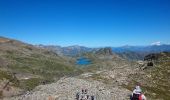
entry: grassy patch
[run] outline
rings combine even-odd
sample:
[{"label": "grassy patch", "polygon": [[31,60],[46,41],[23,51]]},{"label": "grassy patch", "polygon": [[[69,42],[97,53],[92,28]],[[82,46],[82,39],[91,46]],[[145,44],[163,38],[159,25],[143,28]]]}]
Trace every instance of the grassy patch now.
[{"label": "grassy patch", "polygon": [[37,86],[42,82],[42,79],[38,78],[30,78],[32,79],[22,80],[20,82],[20,87],[25,90],[32,90],[33,89]]},{"label": "grassy patch", "polygon": [[[56,55],[57,54],[47,51],[43,50],[37,51],[37,49],[32,48],[30,46],[26,47],[23,47],[16,50],[6,50],[1,56],[1,57],[7,59],[9,64],[6,68],[10,71],[12,71],[9,73],[15,73],[23,75],[22,74],[22,73],[34,76],[39,76],[39,78],[33,78],[26,80],[20,80],[19,85],[15,85],[25,90],[31,90],[38,85],[43,84],[45,84],[53,82],[55,80],[59,79],[60,77],[67,76],[72,76],[80,74],[79,69],[71,65],[67,59],[65,59]],[[1,71],[0,72],[0,80],[4,78],[8,80],[12,80],[13,76],[7,72]]]},{"label": "grassy patch", "polygon": [[143,92],[144,92],[147,97],[154,99],[158,99],[160,98],[164,100],[170,100],[170,87],[169,83],[170,85],[170,79],[169,81],[170,75],[170,64],[169,62],[166,62],[162,63],[157,63],[157,65],[155,65],[152,69],[144,70],[145,74],[143,74],[137,73],[139,74],[129,76],[130,81],[128,85],[124,86],[125,87],[130,90],[132,90],[137,83],[141,83],[142,85]]},{"label": "grassy patch", "polygon": [[0,80],[6,79],[7,80],[11,82],[9,83],[13,83],[10,85],[18,87],[19,86],[19,82],[17,78],[13,76],[10,72],[0,70]]},{"label": "grassy patch", "polygon": [[4,79],[4,78],[9,80],[13,78],[12,77],[8,72],[0,70],[0,80]]}]

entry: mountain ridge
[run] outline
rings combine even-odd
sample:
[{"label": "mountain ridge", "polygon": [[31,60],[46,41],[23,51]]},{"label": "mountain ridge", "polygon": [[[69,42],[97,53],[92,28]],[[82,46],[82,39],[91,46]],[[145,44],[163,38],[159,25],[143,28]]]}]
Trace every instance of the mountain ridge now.
[{"label": "mountain ridge", "polygon": [[[170,51],[170,45],[166,44],[161,44],[163,45],[156,45],[140,46],[131,46],[127,45],[119,47],[108,47],[112,49],[112,52],[117,54],[123,58],[130,60],[141,60],[148,54],[153,53],[157,53],[166,51]],[[45,45],[47,46],[42,46],[40,47],[45,48],[53,51],[60,55],[73,56],[77,56],[83,53],[92,52],[98,51],[99,50],[105,47],[97,48],[92,48],[76,45],[76,46],[60,47],[62,46],[49,45],[51,46]]]},{"label": "mountain ridge", "polygon": [[[168,52],[154,53],[154,52],[148,55],[144,54],[143,53],[144,59],[140,61],[130,61],[112,51],[112,47],[101,48],[97,48],[89,52],[84,52],[78,56],[72,57],[58,54],[50,49],[33,45],[10,39],[4,38],[0,38],[0,97],[4,97],[4,100],[14,100],[23,99],[30,100],[30,97],[34,99],[38,97],[39,100],[45,99],[50,96],[58,99],[65,100],[65,99],[70,100],[75,97],[76,93],[83,88],[87,88],[92,96],[93,95],[100,100],[109,100],[113,98],[117,100],[128,99],[128,94],[132,94],[131,93],[134,87],[138,83],[140,83],[144,92],[149,100],[169,100],[169,77],[170,71],[169,67],[170,53]],[[92,63],[86,66],[78,69],[79,65],[75,65],[76,58],[81,57],[79,56],[84,56],[92,61]],[[132,53],[122,54],[128,56],[135,58],[135,53],[130,51]],[[75,48],[72,45],[71,49],[80,48],[76,45]],[[44,96],[40,95],[44,94]],[[152,63],[154,64],[147,64]]]}]

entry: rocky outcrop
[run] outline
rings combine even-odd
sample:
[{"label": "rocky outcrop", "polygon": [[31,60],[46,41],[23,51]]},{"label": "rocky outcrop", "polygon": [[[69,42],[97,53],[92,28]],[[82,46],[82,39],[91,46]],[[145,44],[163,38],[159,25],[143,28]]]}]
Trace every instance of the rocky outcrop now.
[{"label": "rocky outcrop", "polygon": [[[144,70],[142,71],[140,71],[134,75],[130,75],[129,78],[129,85],[126,87],[130,88],[136,84],[136,83],[140,83],[143,88],[144,91],[147,96],[147,97],[151,98],[148,100],[169,100],[170,96],[170,85],[169,87],[170,81],[170,62],[170,53],[168,52],[162,52],[160,53],[151,54],[147,56],[146,57],[144,64],[145,62]],[[149,66],[153,64],[151,63],[155,64],[153,66]]]},{"label": "rocky outcrop", "polygon": [[103,55],[113,55],[112,50],[112,48],[110,47],[105,47],[107,48],[102,48],[97,51],[96,54]]}]

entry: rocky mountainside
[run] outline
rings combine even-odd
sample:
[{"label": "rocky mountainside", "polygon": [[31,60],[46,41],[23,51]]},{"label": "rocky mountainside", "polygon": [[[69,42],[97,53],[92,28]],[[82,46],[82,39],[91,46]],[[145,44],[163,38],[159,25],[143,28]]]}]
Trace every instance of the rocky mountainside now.
[{"label": "rocky mountainside", "polygon": [[[127,77],[128,75],[133,74],[137,70],[138,70],[135,65],[137,63],[129,63],[125,61],[120,61],[122,60],[116,57],[115,56],[115,55],[111,55],[109,56],[110,61],[105,61],[108,60],[108,53],[106,57],[106,55],[99,55],[101,56],[94,55],[92,56],[97,56],[96,61],[99,56],[99,62],[93,62],[95,63],[89,66],[92,68],[87,67],[84,69],[89,70],[84,73],[80,75],[72,77],[64,77],[62,78],[58,81],[54,83],[46,85],[42,85],[37,87],[31,92],[29,92],[20,96],[18,96],[10,98],[6,98],[3,100],[19,100],[17,99],[26,100],[35,99],[36,97],[36,100],[54,100],[52,99],[59,100],[75,100],[76,96],[77,93],[81,93],[82,89],[87,89],[88,93],[86,93],[90,96],[94,96],[97,100],[129,100],[129,96],[131,93],[131,91],[123,87],[124,84],[128,84]],[[110,57],[114,56],[114,60],[112,57],[111,59],[110,58]],[[100,64],[100,68],[96,67],[97,66],[99,66]],[[122,62],[120,63],[122,64],[117,64],[117,63]],[[118,59],[121,60],[118,62]],[[134,66],[132,68],[131,64],[132,65]],[[87,99],[90,100],[92,99]]]},{"label": "rocky mountainside", "polygon": [[101,55],[112,55],[113,53],[111,47],[105,47],[107,48],[102,48],[96,51],[96,54]]},{"label": "rocky mountainside", "polygon": [[10,91],[15,91],[20,90],[24,91],[33,89],[36,86],[40,84],[46,84],[54,81],[66,75],[73,75],[77,73],[79,73],[78,69],[73,66],[73,62],[71,58],[62,56],[58,56],[57,54],[46,49],[38,48],[32,45],[15,40],[10,39],[6,38],[0,37],[0,86],[0,96],[6,96],[15,95],[19,93],[10,93]]},{"label": "rocky mountainside", "polygon": [[[81,79],[75,78],[65,78],[61,79],[57,82],[52,84],[46,85],[43,86],[43,85],[36,87],[33,92],[30,92],[24,95],[18,97],[8,98],[3,99],[6,100],[35,100],[36,97],[36,100],[76,100],[76,95],[77,93],[81,93],[82,89],[86,89],[89,96],[89,98],[92,96],[94,96],[95,100],[128,100],[128,94],[131,92],[126,89],[122,89],[121,87],[109,87],[106,85],[100,82],[96,81],[89,81]],[[92,100],[91,99],[87,99],[90,100]],[[81,98],[80,96],[79,98]]]},{"label": "rocky mountainside", "polygon": [[[0,96],[5,100],[75,100],[78,93],[81,99],[88,96],[92,99],[92,95],[97,100],[129,100],[129,96],[136,85],[139,84],[141,85],[143,92],[149,100],[169,100],[170,89],[169,85],[170,73],[169,68],[170,52],[154,53],[150,54],[144,57],[144,61],[130,61],[123,58],[115,52],[112,52],[112,48],[102,48],[89,52],[83,53],[80,55],[91,60],[90,64],[80,68],[77,68],[81,66],[75,64],[75,59],[78,57],[72,57],[60,55],[57,54],[53,51],[48,48],[42,48],[28,44],[18,41],[1,37],[0,41]],[[82,89],[86,89],[88,93],[84,94],[82,93]],[[134,57],[133,52],[130,56]]]},{"label": "rocky mountainside", "polygon": [[132,60],[136,61],[139,60],[143,60],[145,56],[151,53],[152,52],[148,53],[150,52],[141,52],[129,51],[126,51],[122,52],[116,52],[116,54],[125,59],[132,61]]},{"label": "rocky mountainside", "polygon": [[[84,55],[88,57],[94,61],[87,67],[83,68],[80,70],[74,67],[72,63],[72,60],[66,57],[59,56],[52,52],[47,49],[38,48],[34,46],[14,40],[3,38],[1,38],[1,52],[1,81],[0,81],[3,87],[1,87],[1,96],[8,100],[19,100],[17,99],[26,100],[41,98],[39,100],[50,98],[56,98],[60,100],[72,100],[75,98],[75,94],[83,88],[89,89],[88,90],[89,95],[94,95],[97,100],[106,100],[115,99],[120,100],[128,98],[129,90],[121,86],[124,83],[126,83],[126,78],[130,73],[134,73],[131,66],[132,64],[125,60],[124,60],[117,55],[113,53],[110,48],[105,48],[100,50],[95,53],[89,53]],[[53,81],[58,79],[68,74],[67,78],[62,78],[58,81]],[[78,74],[82,72],[81,70],[85,72],[80,75]],[[54,82],[54,83],[47,85],[43,85],[49,83]],[[41,84],[43,84],[35,88],[34,87]],[[17,93],[13,93],[14,91],[18,91]],[[73,75],[75,77],[69,77]],[[9,83],[6,87],[6,85],[9,81]]]},{"label": "rocky mountainside", "polygon": [[[146,64],[144,70],[138,71],[134,76],[133,74],[129,76],[129,84],[127,86],[128,89],[130,89],[137,83],[141,84],[141,85],[144,89],[145,94],[149,97],[154,100],[169,100],[170,98],[170,85],[169,87],[170,81],[170,53],[168,52],[163,52],[161,53],[154,53],[150,54],[145,57],[145,63],[150,63],[148,64]],[[153,65],[151,64],[150,64],[152,61]]]},{"label": "rocky mountainside", "polygon": [[111,48],[101,48],[101,49],[91,52],[85,53],[81,56],[83,56],[91,60],[92,62],[93,63],[84,68],[85,69],[89,70],[87,71],[94,70],[103,70],[107,69],[107,70],[111,69],[115,67],[120,67],[126,65],[130,66],[133,63],[128,61],[127,60],[122,58],[118,55],[116,53],[112,52]]},{"label": "rocky mountainside", "polygon": [[61,46],[54,45],[56,46],[52,45],[44,45],[40,44],[42,45],[36,45],[36,47],[41,47],[39,48],[47,49],[51,51],[56,53],[57,54],[62,56],[63,54],[64,56],[63,49]]}]

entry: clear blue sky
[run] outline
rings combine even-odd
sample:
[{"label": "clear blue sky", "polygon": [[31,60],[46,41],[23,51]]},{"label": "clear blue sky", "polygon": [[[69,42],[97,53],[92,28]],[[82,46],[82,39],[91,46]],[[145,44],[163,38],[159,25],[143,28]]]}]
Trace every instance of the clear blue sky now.
[{"label": "clear blue sky", "polygon": [[134,45],[149,45],[150,43],[160,41],[164,43],[170,43],[170,0],[0,0],[0,36],[2,36],[20,40],[28,43],[35,44],[54,44],[63,46],[74,45],[80,45],[93,47],[104,46],[111,46]]}]

